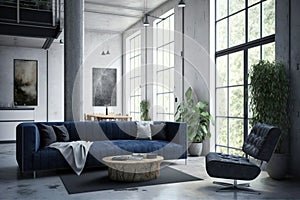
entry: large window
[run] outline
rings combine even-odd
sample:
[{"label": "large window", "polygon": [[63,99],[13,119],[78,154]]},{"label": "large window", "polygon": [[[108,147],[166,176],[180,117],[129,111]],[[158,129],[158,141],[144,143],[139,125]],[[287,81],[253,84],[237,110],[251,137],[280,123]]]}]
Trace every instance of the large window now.
[{"label": "large window", "polygon": [[275,60],[275,0],[216,0],[216,10],[215,14],[216,22],[216,83],[215,94],[216,110],[216,151],[239,154],[245,137],[251,128],[249,122],[251,119],[251,113],[249,109],[249,100],[248,89],[251,82],[247,80],[248,73],[252,65],[262,59],[273,61]]},{"label": "large window", "polygon": [[155,81],[154,92],[154,101],[155,107],[153,116],[155,120],[161,120],[174,121],[174,11],[173,9],[159,17],[164,20],[158,20],[154,21],[154,46],[155,44],[154,53],[154,61],[155,65],[154,70],[154,77]]},{"label": "large window", "polygon": [[127,89],[129,93],[129,100],[128,105],[129,111],[129,115],[132,116],[133,120],[140,120],[140,113],[141,91],[141,37],[140,30],[132,35],[127,39],[127,48],[126,59],[127,65],[126,63],[127,85],[128,85]]}]

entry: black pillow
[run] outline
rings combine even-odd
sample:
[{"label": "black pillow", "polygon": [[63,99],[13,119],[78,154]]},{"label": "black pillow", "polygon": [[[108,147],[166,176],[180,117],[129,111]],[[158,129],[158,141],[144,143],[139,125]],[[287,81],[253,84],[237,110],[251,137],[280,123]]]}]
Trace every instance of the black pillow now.
[{"label": "black pillow", "polygon": [[69,139],[69,135],[68,131],[64,125],[59,125],[61,126],[55,125],[53,125],[53,128],[55,132],[57,139],[58,142],[67,142],[71,139]]},{"label": "black pillow", "polygon": [[166,125],[165,123],[162,123],[158,124],[150,124],[151,132],[153,141],[154,140],[167,140],[165,129],[165,125]]},{"label": "black pillow", "polygon": [[55,142],[56,142],[57,138],[55,133],[52,127],[52,126],[47,125],[43,124],[39,124],[38,127],[40,135],[40,146],[43,147],[49,146],[51,144]]}]

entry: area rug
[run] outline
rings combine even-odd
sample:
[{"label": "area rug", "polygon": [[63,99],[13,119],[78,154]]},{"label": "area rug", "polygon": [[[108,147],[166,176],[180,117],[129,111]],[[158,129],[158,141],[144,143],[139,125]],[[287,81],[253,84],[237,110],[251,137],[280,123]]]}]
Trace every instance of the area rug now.
[{"label": "area rug", "polygon": [[129,190],[136,189],[137,187],[154,185],[163,184],[183,182],[192,181],[198,181],[202,179],[190,175],[177,170],[170,167],[165,167],[161,169],[159,178],[152,180],[143,182],[139,182],[129,183],[113,181],[108,178],[108,173],[106,169],[102,169],[90,171],[85,171],[79,176],[73,173],[64,174],[60,176],[61,179],[65,187],[69,194],[73,194],[80,193],[97,191],[106,190]]}]

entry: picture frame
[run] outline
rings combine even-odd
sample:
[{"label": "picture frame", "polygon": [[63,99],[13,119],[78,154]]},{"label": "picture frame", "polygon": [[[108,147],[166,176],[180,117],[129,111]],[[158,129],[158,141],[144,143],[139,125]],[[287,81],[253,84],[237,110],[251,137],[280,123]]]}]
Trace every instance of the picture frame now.
[{"label": "picture frame", "polygon": [[14,59],[14,81],[13,79],[14,89],[13,96],[14,102],[14,106],[37,106],[38,104],[38,62],[39,61],[35,60]]},{"label": "picture frame", "polygon": [[116,106],[117,99],[116,98],[116,93],[117,87],[116,89],[117,73],[117,69],[113,68],[93,68],[92,71],[93,91],[93,106]]}]

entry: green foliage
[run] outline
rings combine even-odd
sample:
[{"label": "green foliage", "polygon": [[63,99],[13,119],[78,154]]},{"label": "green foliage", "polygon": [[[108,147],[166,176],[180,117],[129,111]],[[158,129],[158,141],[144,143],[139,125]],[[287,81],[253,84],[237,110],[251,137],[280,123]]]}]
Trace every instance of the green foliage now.
[{"label": "green foliage", "polygon": [[287,107],[289,92],[289,85],[284,65],[280,63],[271,62],[267,61],[261,61],[254,65],[253,64],[250,74],[251,85],[250,88],[251,101],[250,102],[250,107],[253,113],[253,118],[251,122],[252,126],[253,125],[258,122],[266,123],[277,126],[281,129],[282,132],[281,141],[276,150],[278,152],[282,152],[281,146],[282,140],[288,132],[288,128],[289,124],[287,112]]},{"label": "green foliage", "polygon": [[212,117],[208,111],[208,103],[203,101],[197,101],[199,102],[194,101],[193,97],[192,96],[192,89],[190,86],[185,93],[185,102],[180,103],[175,113],[175,119],[177,122],[181,122],[185,121],[187,123],[188,131],[188,137],[189,141],[194,142],[202,142],[205,138],[206,137],[210,137],[211,135],[210,131],[209,130],[209,124],[212,119]]},{"label": "green foliage", "polygon": [[141,119],[141,120],[146,121],[150,121],[151,119],[148,115],[149,111],[148,106],[149,108],[149,102],[146,100],[142,100],[140,103]]}]

